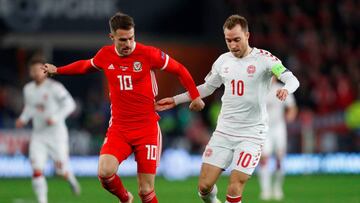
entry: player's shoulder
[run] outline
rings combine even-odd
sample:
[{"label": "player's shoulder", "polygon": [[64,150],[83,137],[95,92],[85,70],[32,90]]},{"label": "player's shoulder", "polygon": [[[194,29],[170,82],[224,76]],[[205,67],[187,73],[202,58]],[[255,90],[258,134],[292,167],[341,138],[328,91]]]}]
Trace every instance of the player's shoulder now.
[{"label": "player's shoulder", "polygon": [[267,50],[254,47],[253,50],[254,55],[259,58],[265,60],[270,60],[274,62],[281,62],[280,60],[269,51]]},{"label": "player's shoulder", "polygon": [[227,61],[235,59],[235,55],[234,57],[233,54],[231,52],[227,52],[222,54],[217,58],[218,59],[214,62],[217,64],[222,64],[226,62]]},{"label": "player's shoulder", "polygon": [[25,90],[23,91],[30,91],[35,88],[36,83],[34,82],[36,81],[31,81],[25,84],[23,89]]},{"label": "player's shoulder", "polygon": [[63,84],[58,81],[55,80],[50,78],[47,78],[45,82],[47,86],[51,89],[58,89],[56,90],[62,89],[64,88]]},{"label": "player's shoulder", "polygon": [[146,45],[138,42],[136,42],[136,48],[135,48],[138,52],[147,53],[151,53],[156,51],[159,50],[159,49],[154,46],[150,45]]},{"label": "player's shoulder", "polygon": [[98,52],[98,54],[107,54],[114,53],[115,51],[115,45],[106,45],[102,47],[101,47]]}]

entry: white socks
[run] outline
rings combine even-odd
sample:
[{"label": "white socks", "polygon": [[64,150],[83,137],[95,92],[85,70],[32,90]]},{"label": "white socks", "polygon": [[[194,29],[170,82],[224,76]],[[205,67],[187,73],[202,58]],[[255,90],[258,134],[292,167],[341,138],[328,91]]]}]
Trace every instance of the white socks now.
[{"label": "white socks", "polygon": [[41,176],[37,177],[33,177],[32,179],[32,183],[33,189],[35,193],[39,203],[47,203],[47,195],[48,189],[46,180],[44,176]]},{"label": "white socks", "polygon": [[80,185],[79,184],[76,178],[73,173],[69,172],[65,175],[67,176],[65,177],[69,183],[71,187],[72,191],[75,195],[80,195],[81,191]]},{"label": "white socks", "polygon": [[271,195],[271,174],[270,170],[269,170],[267,165],[266,165],[259,167],[259,179],[261,191],[261,198],[267,200],[265,199],[269,199]]},{"label": "white socks", "polygon": [[213,187],[213,188],[210,193],[204,195],[199,192],[198,194],[203,201],[205,203],[218,203],[219,201],[216,196],[218,191],[216,184]]}]

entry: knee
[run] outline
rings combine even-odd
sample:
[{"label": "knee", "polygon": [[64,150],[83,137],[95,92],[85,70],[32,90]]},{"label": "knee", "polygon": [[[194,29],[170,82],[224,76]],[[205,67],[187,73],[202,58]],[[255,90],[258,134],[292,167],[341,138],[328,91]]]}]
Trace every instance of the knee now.
[{"label": "knee", "polygon": [[143,182],[145,183],[140,183],[139,187],[139,191],[138,191],[140,196],[143,196],[148,194],[154,191],[154,185],[152,185],[152,184],[148,182]]},{"label": "knee", "polygon": [[200,193],[205,194],[205,193],[209,193],[211,189],[213,186],[213,185],[208,182],[204,181],[199,181],[198,185],[198,189]]},{"label": "knee", "polygon": [[109,166],[103,165],[99,165],[98,172],[98,176],[101,178],[107,178],[111,176],[116,173],[116,168],[115,168]]},{"label": "knee", "polygon": [[231,194],[241,194],[242,189],[246,183],[248,181],[249,177],[242,177],[236,181],[230,181],[228,187],[228,193]]}]

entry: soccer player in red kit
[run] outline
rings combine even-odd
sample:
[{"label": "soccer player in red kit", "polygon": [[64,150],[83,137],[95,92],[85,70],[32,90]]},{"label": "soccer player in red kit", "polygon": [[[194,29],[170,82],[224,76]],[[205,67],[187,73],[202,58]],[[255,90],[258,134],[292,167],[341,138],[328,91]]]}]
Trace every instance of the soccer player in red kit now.
[{"label": "soccer player in red kit", "polygon": [[137,165],[139,191],[139,195],[143,203],[156,203],[158,202],[154,189],[155,175],[161,152],[161,134],[158,123],[159,117],[155,110],[155,100],[154,98],[157,94],[157,87],[154,70],[163,70],[177,75],[184,86],[189,92],[192,102],[189,107],[191,110],[198,111],[204,108],[204,103],[200,98],[199,93],[191,76],[185,67],[155,47],[148,46],[135,42],[134,27],[135,25],[131,16],[121,13],[117,13],[109,20],[110,30],[110,37],[115,44],[102,47],[92,59],[88,60],[80,60],[68,65],[58,68],[51,64],[45,64],[42,69],[49,74],[62,74],[67,75],[78,74],[82,74],[93,71],[99,70],[103,71],[107,78],[110,92],[111,110],[111,117],[105,140],[100,153],[98,172],[99,179],[104,188],[119,198],[120,202],[125,203],[133,202],[133,195],[125,189],[119,177],[116,173],[118,169],[119,164],[134,152]]}]

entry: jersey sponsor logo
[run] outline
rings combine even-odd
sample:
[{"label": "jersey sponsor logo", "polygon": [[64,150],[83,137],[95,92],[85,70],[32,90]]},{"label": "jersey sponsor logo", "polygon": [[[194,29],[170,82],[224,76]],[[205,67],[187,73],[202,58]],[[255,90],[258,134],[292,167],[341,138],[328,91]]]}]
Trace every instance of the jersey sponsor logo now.
[{"label": "jersey sponsor logo", "polygon": [[205,157],[209,157],[213,154],[213,150],[211,148],[207,148],[205,151],[204,155]]},{"label": "jersey sponsor logo", "polygon": [[249,74],[248,77],[253,77],[253,75],[256,71],[256,67],[253,65],[249,65],[247,68],[247,73]]},{"label": "jersey sponsor logo", "polygon": [[142,71],[142,66],[141,62],[135,61],[133,64],[133,68],[134,72],[138,72]]},{"label": "jersey sponsor logo", "polygon": [[129,68],[126,66],[119,66],[119,68],[123,71],[127,70]]},{"label": "jersey sponsor logo", "polygon": [[112,70],[116,68],[112,65],[114,64],[112,64],[107,67],[109,68],[107,69]]}]

